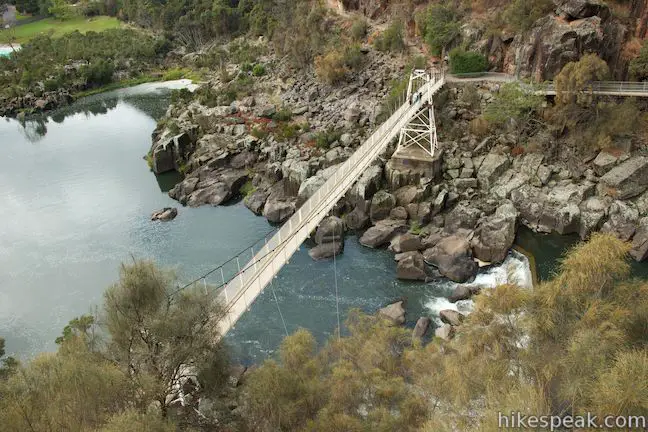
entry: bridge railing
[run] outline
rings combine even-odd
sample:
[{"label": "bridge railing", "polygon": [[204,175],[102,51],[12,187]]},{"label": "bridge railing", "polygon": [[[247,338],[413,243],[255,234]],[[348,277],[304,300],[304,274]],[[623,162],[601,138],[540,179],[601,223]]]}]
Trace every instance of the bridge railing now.
[{"label": "bridge railing", "polygon": [[[278,271],[290,258],[335,204],[355,182],[366,168],[387,146],[390,141],[399,133],[400,129],[427,99],[428,94],[427,87],[422,87],[421,91],[424,97],[412,105],[405,103],[398,108],[334,173],[282,226],[238,273],[232,280],[223,287],[219,294],[225,305],[225,318],[221,323],[221,333],[225,334],[249,307],[255,299],[273,279]],[[435,80],[425,85],[434,87],[434,92],[443,85],[443,76],[436,76]]]}]

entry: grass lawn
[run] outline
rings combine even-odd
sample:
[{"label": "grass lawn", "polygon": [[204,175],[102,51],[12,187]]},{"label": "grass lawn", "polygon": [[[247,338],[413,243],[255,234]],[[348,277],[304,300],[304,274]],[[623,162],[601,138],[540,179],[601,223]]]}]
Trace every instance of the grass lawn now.
[{"label": "grass lawn", "polygon": [[60,21],[53,18],[48,18],[24,25],[18,26],[10,30],[0,30],[0,43],[7,43],[14,35],[16,43],[23,44],[27,42],[38,34],[52,32],[53,36],[56,37],[77,30],[83,33],[90,31],[95,31],[99,32],[108,29],[121,27],[122,23],[113,17],[103,16],[91,18],[79,17],[64,21]]}]

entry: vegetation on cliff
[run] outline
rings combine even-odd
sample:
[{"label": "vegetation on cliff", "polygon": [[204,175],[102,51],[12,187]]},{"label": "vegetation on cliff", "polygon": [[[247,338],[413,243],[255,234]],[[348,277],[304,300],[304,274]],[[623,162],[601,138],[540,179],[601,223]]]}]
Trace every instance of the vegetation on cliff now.
[{"label": "vegetation on cliff", "polygon": [[331,431],[397,430],[408,431],[498,430],[498,412],[520,411],[524,414],[545,415],[573,413],[648,415],[648,283],[629,278],[628,245],[609,235],[594,235],[590,241],[569,251],[554,278],[529,290],[506,284],[476,295],[474,311],[456,329],[456,335],[450,342],[436,338],[424,343],[387,319],[350,312],[341,338],[333,337],[320,349],[311,334],[301,329],[285,339],[277,356],[248,373],[236,390],[223,383],[228,372],[225,351],[213,336],[220,312],[212,297],[199,286],[177,293],[172,275],[144,261],[122,267],[120,281],[106,291],[103,309],[96,317],[85,316],[72,321],[58,340],[59,352],[41,355],[22,366],[5,359],[0,378],[0,417],[5,431],[43,430],[62,431],[168,430]]}]

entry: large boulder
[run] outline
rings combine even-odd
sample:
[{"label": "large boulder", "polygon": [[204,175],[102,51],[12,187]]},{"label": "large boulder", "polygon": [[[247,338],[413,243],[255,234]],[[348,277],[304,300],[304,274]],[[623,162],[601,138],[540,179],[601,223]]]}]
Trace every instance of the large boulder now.
[{"label": "large boulder", "polygon": [[405,310],[403,306],[403,301],[399,301],[382,308],[378,310],[378,315],[388,320],[392,323],[397,325],[401,325],[405,323]]},{"label": "large boulder", "polygon": [[155,212],[151,216],[151,221],[168,221],[172,220],[177,216],[178,212],[177,208],[167,207],[163,209]]},{"label": "large boulder", "polygon": [[616,201],[610,206],[609,213],[609,219],[602,227],[601,232],[610,233],[614,235],[623,241],[628,241],[633,237],[639,217],[639,214],[636,208],[628,203],[625,203],[621,201]]},{"label": "large boulder", "polygon": [[421,317],[417,320],[412,336],[413,340],[419,339],[420,341],[424,337],[428,330],[432,320],[428,317]]},{"label": "large boulder", "polygon": [[557,7],[557,13],[570,20],[574,20],[598,16],[604,19],[608,18],[610,14],[609,6],[597,0],[554,0],[554,3]]},{"label": "large boulder", "polygon": [[331,258],[331,257],[340,255],[343,251],[344,246],[344,242],[331,242],[320,244],[314,247],[309,250],[309,254],[315,261],[319,260]]},{"label": "large boulder", "polygon": [[629,159],[620,165],[612,169],[601,178],[599,184],[599,191],[601,194],[608,195],[616,199],[626,199],[642,194],[648,187],[648,157],[641,156],[637,156]]},{"label": "large boulder", "polygon": [[424,249],[421,238],[417,235],[408,232],[397,237],[393,239],[392,244],[390,249],[394,252],[398,253],[414,251],[418,251]]},{"label": "large boulder", "polygon": [[461,202],[453,209],[445,215],[445,222],[444,227],[447,232],[453,233],[461,229],[468,230],[474,230],[482,213],[480,209],[473,207],[468,202]]},{"label": "large boulder", "polygon": [[215,206],[219,205],[225,202],[228,198],[232,196],[230,190],[224,182],[212,182],[212,183],[193,192],[189,197],[186,204],[191,207],[196,207],[207,204]]},{"label": "large boulder", "polygon": [[464,315],[459,312],[455,310],[449,309],[439,311],[439,316],[442,322],[454,326],[458,326],[462,323],[464,319]]},{"label": "large boulder", "polygon": [[395,220],[383,220],[378,223],[364,232],[359,241],[364,246],[375,248],[382,246],[389,242],[396,234],[407,231],[407,226],[403,221]]},{"label": "large boulder", "polygon": [[597,156],[592,163],[595,173],[599,176],[603,176],[613,168],[619,161],[619,157],[612,154],[606,151],[600,151]]},{"label": "large boulder", "polygon": [[307,180],[312,175],[312,168],[308,161],[304,161],[295,159],[289,159],[284,161],[281,166],[283,178],[286,179],[286,193],[293,196],[298,194],[301,184]]},{"label": "large boulder", "polygon": [[365,170],[357,181],[350,190],[348,194],[349,200],[352,204],[357,205],[360,201],[370,200],[373,196],[380,188],[382,184],[382,179],[383,169],[378,165],[372,165]]},{"label": "large boulder", "polygon": [[472,241],[472,247],[475,257],[482,261],[496,263],[502,262],[506,256],[515,239],[518,212],[510,201],[498,207],[494,214],[481,220]]},{"label": "large boulder", "polygon": [[295,211],[295,205],[294,201],[289,200],[285,200],[273,199],[271,196],[266,202],[263,211],[263,216],[267,218],[271,222],[276,223],[280,223],[288,219]]},{"label": "large boulder", "polygon": [[598,197],[591,197],[580,204],[580,220],[578,233],[581,239],[585,240],[589,237],[591,233],[596,231],[600,228],[607,213],[607,206],[603,200]]},{"label": "large boulder", "polygon": [[344,220],[348,228],[352,230],[361,230],[365,228],[369,222],[369,217],[363,210],[356,206],[351,212],[344,215]]},{"label": "large boulder", "polygon": [[397,262],[397,278],[404,280],[418,280],[425,281],[427,278],[426,266],[422,254],[418,252],[413,252],[408,254],[402,259]]},{"label": "large boulder", "polygon": [[370,210],[370,218],[373,223],[375,223],[381,220],[388,218],[392,209],[396,206],[396,201],[395,197],[391,194],[383,190],[381,190],[374,195],[371,201]]},{"label": "large boulder", "polygon": [[451,303],[455,303],[458,301],[471,299],[470,298],[474,295],[478,294],[481,289],[479,286],[467,285],[457,285],[454,289],[452,294],[447,298]]},{"label": "large boulder", "polygon": [[508,170],[511,164],[509,158],[505,155],[493,153],[489,153],[485,158],[480,166],[477,174],[477,178],[482,189],[486,190],[490,189],[498,178],[507,170]]},{"label": "large boulder", "polygon": [[640,262],[645,260],[648,256],[648,217],[643,217],[640,221],[635,233],[632,244],[632,249],[630,250],[630,254],[635,260]]},{"label": "large boulder", "polygon": [[315,236],[315,241],[318,245],[331,242],[342,243],[344,240],[344,222],[339,217],[333,216],[328,216],[322,220],[317,228]]},{"label": "large boulder", "polygon": [[320,187],[324,184],[326,180],[318,175],[312,176],[305,180],[299,187],[297,198],[297,207],[301,207],[309,198],[315,194]]},{"label": "large boulder", "polygon": [[251,210],[254,214],[259,215],[263,214],[263,209],[269,194],[263,190],[257,190],[247,195],[244,199],[244,203],[247,208]]},{"label": "large boulder", "polygon": [[478,270],[478,265],[472,258],[470,245],[466,238],[455,236],[450,236],[440,240],[433,248],[427,249],[424,253],[424,261],[429,264],[436,266],[442,275],[456,282],[462,283],[470,279],[475,276]]},{"label": "large boulder", "polygon": [[435,329],[435,337],[439,338],[446,341],[449,341],[454,337],[455,333],[455,328],[449,324],[445,324]]}]

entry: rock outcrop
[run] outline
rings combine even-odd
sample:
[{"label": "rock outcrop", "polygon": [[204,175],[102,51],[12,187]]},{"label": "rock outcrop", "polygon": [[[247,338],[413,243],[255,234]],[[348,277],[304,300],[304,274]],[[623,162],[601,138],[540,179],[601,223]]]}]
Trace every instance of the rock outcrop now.
[{"label": "rock outcrop", "polygon": [[399,301],[382,308],[378,310],[378,315],[389,320],[393,324],[397,325],[401,325],[405,323],[405,310],[403,306],[403,301]]},{"label": "rock outcrop", "polygon": [[151,221],[169,221],[174,219],[178,214],[177,208],[165,207],[164,209],[154,212],[151,216]]},{"label": "rock outcrop", "polygon": [[404,280],[416,280],[425,281],[428,277],[426,269],[426,265],[424,261],[423,256],[420,252],[413,251],[406,254],[406,256],[399,260],[397,264],[397,278]]},{"label": "rock outcrop", "polygon": [[612,169],[601,177],[599,185],[599,193],[610,196],[616,199],[625,199],[637,196],[644,192],[648,187],[648,157],[638,156],[628,160]]},{"label": "rock outcrop", "polygon": [[498,263],[504,260],[515,239],[517,218],[519,214],[512,203],[508,202],[499,206],[494,214],[485,218],[480,221],[472,241],[472,249],[475,257],[480,260],[485,262]]},{"label": "rock outcrop", "polygon": [[470,279],[476,275],[478,269],[478,265],[472,258],[470,244],[466,239],[456,236],[450,236],[443,239],[434,247],[425,251],[423,255],[426,263],[436,266],[442,275],[456,282],[462,283]]}]

